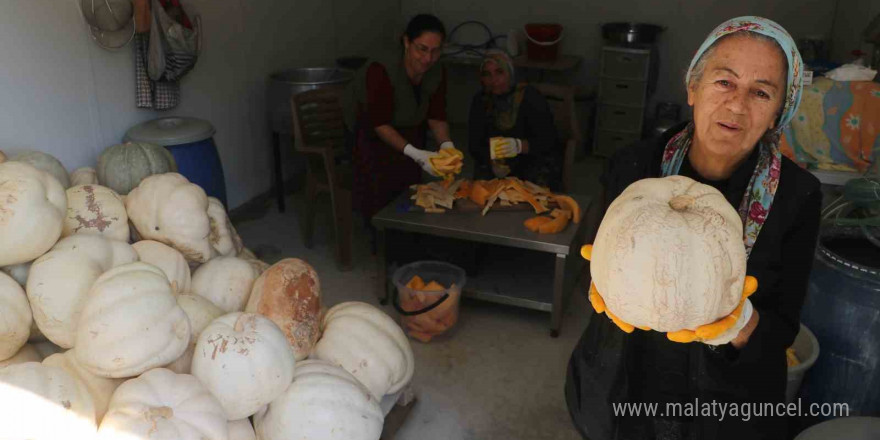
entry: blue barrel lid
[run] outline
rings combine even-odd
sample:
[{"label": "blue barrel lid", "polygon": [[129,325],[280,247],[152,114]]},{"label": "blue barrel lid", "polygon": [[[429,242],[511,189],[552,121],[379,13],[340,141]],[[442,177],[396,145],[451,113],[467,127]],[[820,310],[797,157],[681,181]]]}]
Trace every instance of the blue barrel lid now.
[{"label": "blue barrel lid", "polygon": [[208,121],[190,117],[165,117],[147,121],[130,128],[126,133],[124,141],[145,142],[163,146],[171,146],[198,142],[212,137],[216,131]]}]

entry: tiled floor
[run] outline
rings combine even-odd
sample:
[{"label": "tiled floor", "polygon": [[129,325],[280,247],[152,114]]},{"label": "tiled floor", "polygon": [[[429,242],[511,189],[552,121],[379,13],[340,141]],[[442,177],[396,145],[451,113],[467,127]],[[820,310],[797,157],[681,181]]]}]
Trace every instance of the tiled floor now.
[{"label": "tiled floor", "polygon": [[[580,286],[574,291],[559,338],[549,338],[549,314],[470,300],[463,301],[460,320],[450,335],[426,344],[412,341],[416,362],[414,381],[418,402],[396,438],[417,440],[500,439],[578,439],[565,406],[563,389],[567,360],[589,317],[589,308]],[[287,212],[280,215],[273,206],[258,218],[235,224],[245,243],[269,262],[285,257],[303,258],[314,266],[320,275],[325,303],[329,306],[343,301],[360,300],[379,306],[375,292],[376,262],[370,251],[366,230],[360,222],[355,222],[354,262],[352,271],[339,272],[334,261],[332,231],[329,227],[329,202],[319,210],[313,250],[305,249],[302,243],[297,214],[302,209],[302,197],[298,194],[290,197]],[[598,190],[597,178],[602,162],[592,157],[577,162],[575,192],[597,195]],[[388,305],[384,310],[394,317],[395,311]]]}]

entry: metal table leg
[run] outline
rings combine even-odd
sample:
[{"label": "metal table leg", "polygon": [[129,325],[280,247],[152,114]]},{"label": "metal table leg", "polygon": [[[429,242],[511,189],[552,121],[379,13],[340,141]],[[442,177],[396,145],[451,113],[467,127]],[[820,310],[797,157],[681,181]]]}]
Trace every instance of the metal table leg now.
[{"label": "metal table leg", "polygon": [[279,212],[283,213],[285,212],[285,208],[282,161],[281,156],[280,133],[273,131],[272,133],[274,168],[274,186]]},{"label": "metal table leg", "polygon": [[564,295],[566,282],[566,266],[568,254],[556,254],[554,276],[553,295],[553,299],[551,315],[551,337],[558,337],[562,319],[564,306]]},{"label": "metal table leg", "polygon": [[388,296],[386,246],[386,233],[384,228],[376,228],[376,238],[377,252],[378,268],[377,281],[378,285],[377,296],[379,297],[381,305],[387,305],[389,297]]}]

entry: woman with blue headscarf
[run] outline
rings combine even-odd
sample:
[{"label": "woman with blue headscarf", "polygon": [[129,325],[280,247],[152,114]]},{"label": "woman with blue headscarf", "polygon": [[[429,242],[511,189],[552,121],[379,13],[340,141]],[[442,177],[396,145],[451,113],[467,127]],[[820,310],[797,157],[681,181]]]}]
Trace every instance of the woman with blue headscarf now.
[{"label": "woman with blue headscarf", "polygon": [[[621,333],[608,319],[592,319],[570,358],[565,390],[567,403],[575,426],[586,439],[779,439],[786,438],[786,419],[780,414],[770,415],[759,405],[784,403],[787,372],[785,352],[796,336],[818,234],[821,194],[818,180],[780,154],[779,134],[798,108],[802,86],[802,62],[793,40],[779,24],[767,19],[749,16],[728,20],[713,31],[694,56],[685,79],[688,103],[693,109],[693,120],[674,128],[661,137],[622,149],[611,159],[603,176],[605,209],[630,183],[643,178],[682,175],[717,188],[739,212],[744,224],[743,239],[747,254],[747,274],[761,280],[757,292],[750,297],[755,312],[734,340],[721,346],[674,343],[658,332]],[[654,415],[614,412],[620,403],[658,404]],[[667,409],[689,407],[697,412],[671,414]]]}]

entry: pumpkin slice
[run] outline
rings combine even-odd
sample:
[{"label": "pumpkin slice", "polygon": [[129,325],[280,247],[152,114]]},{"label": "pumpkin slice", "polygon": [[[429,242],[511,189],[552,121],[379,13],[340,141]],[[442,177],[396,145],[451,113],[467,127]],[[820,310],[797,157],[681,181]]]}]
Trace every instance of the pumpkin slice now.
[{"label": "pumpkin slice", "polygon": [[420,290],[425,291],[442,291],[446,290],[446,288],[440,284],[435,281],[432,280]]},{"label": "pumpkin slice", "polygon": [[559,215],[559,216],[544,224],[539,226],[538,232],[542,234],[551,234],[558,233],[565,229],[569,222],[569,218],[564,215]]},{"label": "pumpkin slice", "polygon": [[455,199],[468,198],[470,195],[472,186],[471,181],[463,180],[457,191],[455,192],[454,197]]},{"label": "pumpkin slice", "polygon": [[580,251],[582,256],[585,260],[590,261],[591,259],[593,246],[591,244],[587,244],[582,246]]},{"label": "pumpkin slice", "polygon": [[491,192],[487,188],[484,181],[477,181],[472,184],[471,190],[468,196],[469,198],[480,206],[486,205],[488,199],[491,195]]},{"label": "pumpkin slice", "polygon": [[580,208],[578,204],[574,199],[566,195],[556,194],[551,197],[560,207],[561,209],[569,211],[573,214],[572,221],[576,224],[580,222],[581,218],[581,212]]},{"label": "pumpkin slice", "polygon": [[416,275],[411,278],[411,280],[406,284],[406,288],[407,287],[414,290],[423,290],[425,286],[425,284],[423,280],[420,276]]},{"label": "pumpkin slice", "polygon": [[523,225],[529,230],[533,232],[537,232],[540,226],[553,220],[552,218],[544,216],[537,216],[526,220]]},{"label": "pumpkin slice", "polygon": [[674,332],[667,332],[667,338],[674,342],[685,343],[689,343],[697,340],[697,336],[695,332],[690,330],[685,329]]},{"label": "pumpkin slice", "polygon": [[589,299],[596,313],[602,314],[607,310],[604,301],[596,289],[595,284],[591,283],[589,293]]},{"label": "pumpkin slice", "polygon": [[537,201],[532,194],[527,191],[517,180],[511,180],[510,185],[522,195],[525,199],[535,210],[538,215],[544,212],[548,211],[548,209]]},{"label": "pumpkin slice", "polygon": [[752,295],[758,288],[758,280],[753,276],[746,276],[744,280],[743,295],[743,299],[745,299]]}]

